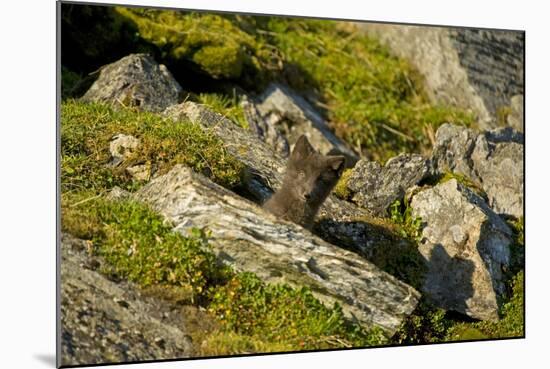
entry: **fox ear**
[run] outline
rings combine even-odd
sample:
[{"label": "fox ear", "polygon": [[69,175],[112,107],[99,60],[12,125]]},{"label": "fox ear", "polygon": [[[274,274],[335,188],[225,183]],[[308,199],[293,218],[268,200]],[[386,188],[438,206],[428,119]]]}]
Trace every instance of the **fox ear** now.
[{"label": "fox ear", "polygon": [[336,171],[340,174],[342,173],[345,167],[346,161],[345,157],[343,156],[330,156],[328,159],[328,166],[335,171]]},{"label": "fox ear", "polygon": [[303,159],[314,153],[315,153],[315,149],[312,147],[307,138],[305,135],[301,135],[303,136],[300,136],[295,145],[292,152],[291,157],[291,158],[296,159]]}]

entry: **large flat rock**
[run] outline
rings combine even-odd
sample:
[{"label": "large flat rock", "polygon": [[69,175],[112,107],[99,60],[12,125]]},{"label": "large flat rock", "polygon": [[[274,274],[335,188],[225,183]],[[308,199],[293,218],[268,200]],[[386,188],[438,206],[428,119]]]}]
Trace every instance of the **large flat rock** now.
[{"label": "large flat rock", "polygon": [[330,305],[337,302],[341,305],[346,316],[366,326],[379,326],[390,336],[396,330],[404,318],[413,311],[418,301],[419,293],[411,287],[382,271],[359,255],[342,249],[326,242],[296,224],[280,220],[255,204],[240,197],[183,166],[176,166],[167,174],[156,178],[136,193],[136,198],[149,204],[173,223],[175,230],[185,235],[191,227],[205,227],[211,231],[211,244],[218,257],[238,270],[254,272],[267,283],[283,282],[298,286],[308,286],[320,300]]}]

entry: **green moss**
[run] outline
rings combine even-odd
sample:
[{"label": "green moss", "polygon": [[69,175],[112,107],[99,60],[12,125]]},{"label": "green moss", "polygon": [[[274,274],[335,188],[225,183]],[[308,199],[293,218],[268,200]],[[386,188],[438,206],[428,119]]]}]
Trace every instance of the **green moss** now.
[{"label": "green moss", "polygon": [[62,198],[62,230],[77,237],[90,240],[93,246],[93,252],[105,258],[109,265],[104,271],[135,282],[144,287],[164,284],[178,286],[191,287],[195,294],[201,294],[210,285],[224,279],[230,273],[227,269],[216,265],[215,257],[209,249],[205,233],[194,228],[187,238],[172,231],[170,225],[165,223],[162,217],[152,211],[145,205],[129,201],[109,201],[97,196],[89,198],[85,192],[78,194],[65,194]]},{"label": "green moss", "polygon": [[[243,168],[241,164],[226,152],[221,141],[214,135],[202,129],[200,125],[187,122],[174,122],[158,115],[129,109],[115,110],[106,105],[82,103],[72,100],[62,103],[61,115],[62,191],[90,189],[97,191],[104,191],[116,185],[131,190],[140,185],[126,173],[125,168],[135,164],[147,164],[161,174],[166,172],[178,163],[187,165],[211,178],[216,182],[230,188],[237,186],[240,182]],[[106,165],[110,161],[109,143],[113,136],[118,133],[136,136],[142,142],[121,167],[111,168]]]},{"label": "green moss", "polygon": [[351,191],[350,190],[347,186],[347,184],[352,173],[352,169],[346,169],[342,174],[342,175],[338,182],[334,188],[333,193],[339,198],[345,200],[349,200],[351,195]]},{"label": "green moss", "polygon": [[193,62],[206,73],[215,78],[238,79],[246,68],[248,73],[253,73],[257,63],[255,54],[256,44],[254,38],[244,32],[228,20],[221,16],[213,14],[146,9],[115,7],[117,13],[133,22],[141,38],[155,45],[161,50],[162,56],[176,62],[181,61]]},{"label": "green moss", "polygon": [[196,98],[197,102],[206,105],[213,110],[223,115],[241,127],[247,129],[248,127],[248,123],[246,119],[241,105],[239,99],[235,96],[230,96],[219,93],[201,93]]},{"label": "green moss", "polygon": [[310,79],[287,81],[294,87],[301,90],[316,89],[320,98],[328,108],[326,114],[339,135],[355,146],[360,146],[368,157],[383,161],[400,152],[426,150],[431,146],[427,132],[436,130],[439,125],[449,121],[468,125],[474,121],[472,116],[457,109],[430,104],[423,87],[424,83],[420,75],[404,60],[396,57],[376,40],[366,36],[352,27],[334,21],[269,18],[264,26],[271,32],[270,40],[279,50],[286,62],[297,65]]},{"label": "green moss", "polygon": [[470,323],[459,323],[452,327],[447,334],[446,340],[460,340],[471,339],[471,333],[473,329],[485,338],[493,338],[520,337],[524,335],[524,272],[520,271],[511,281],[512,295],[509,301],[503,304],[500,309],[500,314],[501,318],[498,322],[485,321]]},{"label": "green moss", "polygon": [[379,329],[368,331],[345,321],[341,308],[337,304],[332,308],[327,308],[316,299],[307,288],[294,289],[286,285],[267,285],[251,273],[243,273],[238,275],[222,288],[215,291],[210,309],[218,318],[226,329],[252,338],[253,341],[262,341],[275,344],[286,343],[290,349],[294,350],[360,346],[379,345],[385,343],[385,338]]},{"label": "green moss", "polygon": [[[269,81],[280,81],[288,84],[321,104],[323,113],[339,136],[355,147],[359,147],[364,155],[383,162],[401,152],[429,151],[433,134],[440,124],[447,122],[469,125],[475,121],[472,115],[456,108],[430,103],[425,90],[423,78],[408,62],[395,56],[375,39],[369,37],[348,23],[324,20],[309,20],[292,18],[239,16],[160,10],[114,7],[105,14],[90,13],[79,16],[88,22],[94,17],[111,34],[115,34],[113,41],[102,32],[98,32],[98,39],[90,41],[91,49],[82,52],[97,54],[96,50],[103,50],[102,45],[121,45],[118,49],[127,49],[126,45],[134,45],[133,53],[150,48],[160,62],[166,63],[178,77],[194,79],[199,72],[214,79],[199,83],[204,92],[205,85],[215,85],[216,80],[229,80],[250,91],[260,92]],[[73,28],[77,27],[78,20],[67,12],[64,16]],[[90,32],[77,29],[86,39],[90,38]]]},{"label": "green moss", "polygon": [[451,172],[447,171],[440,176],[436,179],[436,183],[444,183],[454,178],[459,183],[466,187],[467,187],[479,196],[487,200],[487,195],[483,189],[481,185],[475,182],[467,176],[459,173]]},{"label": "green moss", "polygon": [[257,337],[244,334],[239,334],[231,331],[219,330],[210,333],[201,340],[201,344],[199,348],[199,353],[201,357],[257,353],[282,352],[295,351],[296,349],[293,345],[285,342],[269,342]]}]

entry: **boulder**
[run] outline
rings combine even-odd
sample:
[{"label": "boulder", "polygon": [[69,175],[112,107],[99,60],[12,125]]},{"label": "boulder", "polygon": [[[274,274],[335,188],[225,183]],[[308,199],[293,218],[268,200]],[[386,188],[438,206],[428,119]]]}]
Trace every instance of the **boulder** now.
[{"label": "boulder", "polygon": [[523,70],[524,33],[517,31],[484,30],[460,28],[363,23],[358,26],[370,35],[379,38],[384,44],[388,45],[395,54],[410,61],[417,70],[424,76],[428,95],[433,102],[453,105],[473,112],[477,117],[481,129],[488,129],[497,127],[499,110],[511,106],[511,99],[518,94],[523,94],[524,75]]},{"label": "boulder", "polygon": [[504,221],[487,206],[483,199],[467,188],[459,184],[454,178],[434,187],[420,192],[412,197],[411,205],[413,217],[421,217],[424,226],[419,250],[426,262],[427,270],[422,290],[438,307],[462,313],[477,319],[490,320],[498,320],[497,296],[504,292],[502,268],[509,264],[510,256],[511,231]]},{"label": "boulder", "polygon": [[272,83],[267,88],[259,97],[256,107],[266,125],[273,127],[284,135],[292,147],[301,135],[305,135],[315,148],[325,155],[331,154],[332,155],[341,154],[346,156],[348,163],[352,166],[358,159],[357,154],[351,149],[329,129],[328,124],[316,110],[301,96],[286,86],[276,83]]},{"label": "boulder", "polygon": [[61,365],[66,366],[115,363],[188,357],[192,355],[193,346],[183,324],[176,317],[174,324],[169,324],[170,319],[164,319],[160,316],[155,316],[156,312],[162,311],[164,305],[143,297],[134,285],[126,282],[118,283],[108,279],[97,271],[99,262],[88,258],[86,254],[87,242],[63,234],[61,246],[61,298],[60,302],[61,336]]},{"label": "boulder", "polygon": [[411,187],[419,183],[429,172],[429,165],[427,159],[418,154],[401,154],[399,156],[389,159],[383,168],[378,162],[365,160],[360,160],[353,169],[348,181],[347,186],[352,194],[351,201],[368,210],[375,215],[380,216],[387,216],[387,209],[395,200],[403,198],[407,190]]},{"label": "boulder", "polygon": [[465,175],[480,185],[487,195],[489,204],[493,210],[502,215],[510,215],[518,218],[523,216],[524,196],[523,180],[524,176],[523,159],[523,134],[514,130],[510,127],[497,129],[478,134],[467,128],[450,124],[444,124],[438,129],[432,157],[432,161],[436,172],[451,171]]},{"label": "boulder", "polygon": [[159,65],[151,56],[144,54],[132,54],[113,63],[102,67],[99,72],[99,77],[81,99],[90,102],[107,102],[115,106],[132,106],[146,111],[159,112],[171,105],[178,103],[182,89],[178,83],[164,65]]},{"label": "boulder", "polygon": [[154,179],[136,193],[136,199],[147,203],[171,222],[175,230],[186,235],[191,227],[207,228],[211,233],[210,243],[218,258],[238,270],[253,272],[267,283],[286,283],[297,286],[308,286],[317,298],[331,306],[335,301],[340,304],[346,316],[368,327],[379,326],[389,335],[393,334],[404,318],[414,310],[419,298],[419,293],[411,287],[382,271],[359,255],[342,249],[326,242],[296,224],[281,220],[252,203],[238,196],[188,168],[178,165],[168,173]]},{"label": "boulder", "polygon": [[276,127],[277,122],[269,120],[268,118],[264,119],[258,110],[255,104],[251,102],[248,98],[244,97],[241,102],[241,104],[246,119],[249,124],[249,129],[259,138],[268,145],[276,152],[286,159],[290,153],[289,145],[286,138]]},{"label": "boulder", "polygon": [[[245,196],[258,203],[263,203],[281,186],[286,164],[286,160],[274,151],[254,134],[238,126],[220,114],[212,111],[203,105],[190,102],[186,102],[166,109],[163,114],[175,120],[189,120],[201,125],[205,129],[217,135],[223,142],[224,146],[229,153],[245,165],[245,175],[243,181]],[[315,232],[331,242],[351,248],[365,255],[369,255],[369,249],[376,243],[380,242],[380,235],[371,231],[375,228],[367,221],[371,214],[352,203],[339,199],[335,195],[330,195],[321,207],[317,217],[318,222],[315,227]]]}]

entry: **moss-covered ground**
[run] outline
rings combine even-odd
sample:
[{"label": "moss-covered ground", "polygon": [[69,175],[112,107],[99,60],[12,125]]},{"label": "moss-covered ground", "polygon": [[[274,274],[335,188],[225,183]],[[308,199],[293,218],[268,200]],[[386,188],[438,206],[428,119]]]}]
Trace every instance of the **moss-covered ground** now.
[{"label": "moss-covered ground", "polygon": [[203,355],[234,354],[248,352],[283,351],[378,345],[385,343],[387,339],[379,329],[367,330],[346,320],[339,306],[327,307],[318,301],[307,288],[293,288],[287,285],[267,285],[250,273],[235,273],[229,268],[219,264],[210,249],[206,232],[195,229],[186,236],[173,232],[163,219],[145,205],[127,200],[123,201],[106,200],[102,197],[90,198],[88,193],[66,193],[62,195],[62,231],[89,241],[89,253],[103,257],[106,262],[102,271],[107,274],[132,281],[144,288],[156,287],[155,295],[171,299],[175,294],[188,303],[201,305],[207,309],[212,319],[216,319],[219,328],[204,338],[200,349]]},{"label": "moss-covered ground", "polygon": [[[228,154],[217,136],[202,129],[200,125],[187,122],[173,122],[156,114],[129,109],[116,110],[104,104],[91,104],[79,102],[75,100],[66,100],[61,107],[61,141],[62,191],[92,190],[97,192],[107,190],[117,185],[129,191],[141,185],[124,170],[131,165],[145,164],[158,174],[164,173],[177,164],[184,164],[208,176],[216,182],[230,188],[237,186],[240,182],[243,168],[241,163]],[[109,144],[113,137],[120,133],[134,136],[140,140],[140,144],[121,165],[114,168],[108,166],[110,159]]]},{"label": "moss-covered ground", "polygon": [[[428,101],[422,77],[408,62],[395,56],[375,39],[365,36],[348,23],[277,17],[218,15],[211,13],[184,12],[117,7],[112,7],[102,18],[103,22],[112,18],[113,29],[131,29],[136,31],[126,43],[135,43],[135,51],[150,50],[159,61],[166,63],[185,88],[199,89],[203,92],[220,92],[229,95],[221,86],[233,84],[252,92],[259,92],[271,81],[281,81],[301,92],[314,103],[340,137],[365,156],[385,162],[389,157],[404,151],[424,151],[430,149],[430,139],[439,125],[445,122],[471,125],[476,118],[463,111],[447,106],[433,104]],[[105,44],[119,44],[122,32],[113,39],[99,32]],[[80,49],[90,52],[83,44]],[[73,19],[65,16],[67,24]],[[228,95],[228,101],[233,101],[233,97]],[[79,16],[87,19],[87,14]]]}]

